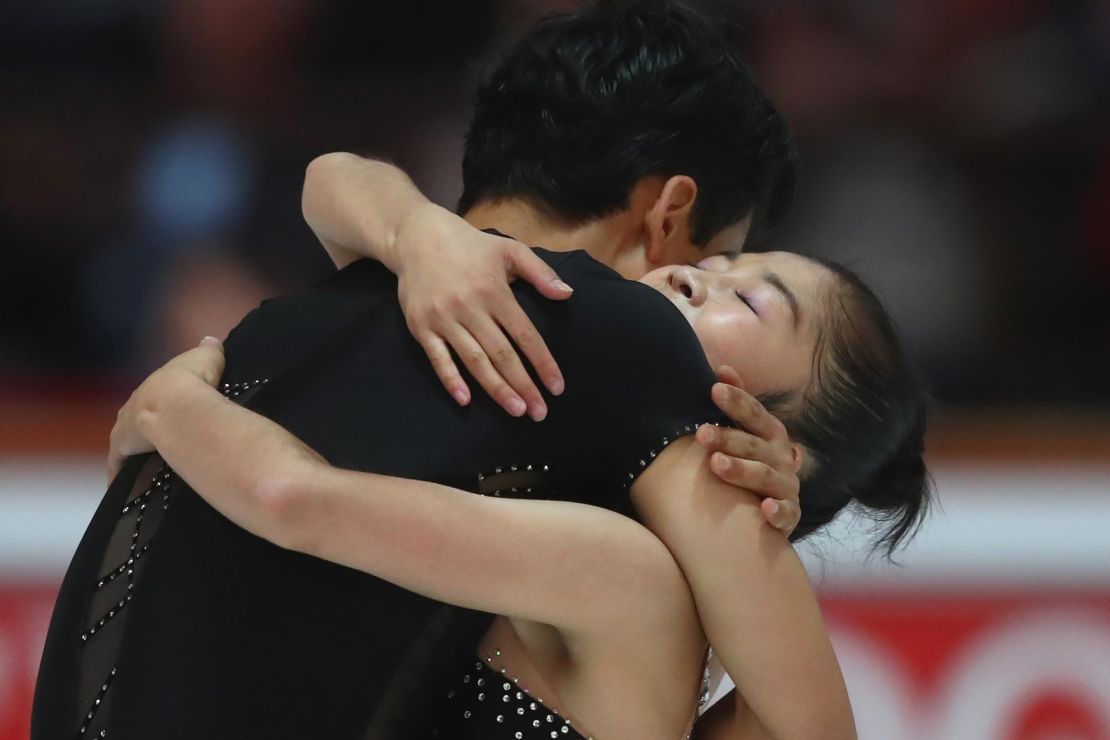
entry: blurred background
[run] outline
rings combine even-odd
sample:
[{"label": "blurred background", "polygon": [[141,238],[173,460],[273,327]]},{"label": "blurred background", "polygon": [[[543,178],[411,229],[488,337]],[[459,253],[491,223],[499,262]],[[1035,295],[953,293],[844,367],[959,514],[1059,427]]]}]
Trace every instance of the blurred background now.
[{"label": "blurred background", "polygon": [[[848,521],[806,548],[848,679],[864,739],[1110,739],[1110,3],[1096,0],[709,0],[690,4],[729,19],[762,85],[788,116],[804,164],[798,202],[772,245],[838,257],[867,276],[887,299],[938,402],[928,451],[943,504],[895,567],[866,554],[866,523]],[[207,334],[222,336],[263,297],[299,288],[329,273],[329,264],[300,217],[299,192],[307,161],[325,151],[347,150],[396,161],[433,199],[452,207],[460,189],[459,161],[473,84],[490,57],[545,13],[576,8],[570,0],[379,1],[329,0],[41,0],[0,4],[0,607],[0,740],[25,738],[34,676],[56,587],[103,488],[102,463],[114,412],[145,373]]]}]

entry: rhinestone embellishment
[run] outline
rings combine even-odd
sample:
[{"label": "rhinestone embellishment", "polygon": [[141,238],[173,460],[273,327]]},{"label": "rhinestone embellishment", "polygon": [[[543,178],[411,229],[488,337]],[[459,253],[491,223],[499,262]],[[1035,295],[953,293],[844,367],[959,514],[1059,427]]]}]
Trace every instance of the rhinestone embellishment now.
[{"label": "rhinestone embellishment", "polygon": [[670,436],[664,436],[657,448],[650,449],[645,457],[638,458],[636,464],[632,465],[621,485],[623,489],[628,489],[637,478],[657,455],[672,442],[684,436],[694,433],[705,423],[712,423],[716,426],[720,426],[715,422],[705,422],[687,425],[677,428]]},{"label": "rhinestone embellishment", "polygon": [[[571,721],[561,716],[557,710],[543,705],[542,698],[532,696],[526,687],[520,685],[519,677],[509,675],[507,667],[494,666],[494,660],[501,657],[501,650],[496,650],[473,663],[473,669],[464,674],[460,682],[463,690],[452,689],[445,694],[453,706],[445,716],[457,718],[446,722],[466,721],[470,723],[479,722],[469,731],[486,729],[485,721],[507,726],[504,732],[512,732],[511,737],[527,740],[582,736],[572,731]],[[488,701],[492,701],[496,705],[479,711]],[[438,736],[443,736],[445,728],[437,728]],[[492,681],[491,676],[501,677]]]}]

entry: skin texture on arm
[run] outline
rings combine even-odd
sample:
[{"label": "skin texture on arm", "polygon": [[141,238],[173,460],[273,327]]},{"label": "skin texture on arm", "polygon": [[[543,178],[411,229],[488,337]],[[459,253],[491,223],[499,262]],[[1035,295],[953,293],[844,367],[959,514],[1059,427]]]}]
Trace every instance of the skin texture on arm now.
[{"label": "skin texture on arm", "polygon": [[732,690],[718,701],[698,719],[694,726],[692,736],[693,740],[776,740],[775,736],[766,729],[743,700],[738,691]]},{"label": "skin texture on arm", "polygon": [[[275,544],[370,573],[428,597],[469,608],[546,623],[577,635],[619,634],[630,601],[646,605],[640,620],[660,619],[660,628],[689,597],[681,573],[661,542],[638,523],[605,509],[565,502],[487,498],[436,484],[336,469],[274,422],[232,403],[192,373],[171,369],[157,372],[134,397],[137,429],[192,488],[232,521]],[[593,598],[599,591],[610,595],[605,599]]]},{"label": "skin texture on arm", "polygon": [[800,560],[784,536],[765,523],[758,497],[742,494],[713,475],[706,464],[706,452],[688,437],[673,442],[633,485],[633,500],[646,525],[667,545],[687,578],[707,637],[759,722],[778,738],[826,740],[855,738],[855,729],[846,688],[817,603]]},{"label": "skin texture on arm", "polygon": [[445,210],[429,201],[403,171],[388,163],[366,159],[345,152],[336,152],[319,156],[307,165],[302,196],[302,211],[306,221],[338,268],[364,257],[379,260],[396,274],[400,265],[397,244],[398,232],[408,218],[426,213]]}]

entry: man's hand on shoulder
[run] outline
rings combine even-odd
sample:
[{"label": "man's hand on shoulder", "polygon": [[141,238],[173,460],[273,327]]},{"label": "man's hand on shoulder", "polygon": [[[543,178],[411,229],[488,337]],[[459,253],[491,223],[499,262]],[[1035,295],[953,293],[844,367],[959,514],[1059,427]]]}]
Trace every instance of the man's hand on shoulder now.
[{"label": "man's hand on shoulder", "polygon": [[799,495],[800,485],[798,476],[801,460],[801,448],[792,442],[782,422],[770,413],[755,397],[743,390],[741,380],[733,368],[723,366],[717,370],[719,382],[711,389],[714,402],[738,427],[733,428],[704,425],[698,430],[697,440],[710,454],[709,465],[714,474],[722,480],[738,488],[764,498],[760,508],[768,522],[789,537],[801,518]]},{"label": "man's hand on shoulder", "polygon": [[517,349],[533,367],[548,391],[557,396],[564,390],[564,379],[547,345],[515,298],[509,283],[520,277],[549,299],[567,299],[573,292],[535,252],[519,242],[479,231],[459,217],[432,204],[414,211],[397,231],[399,298],[409,329],[425,351],[443,385],[461,406],[471,402],[471,392],[455,361],[456,356],[488,394],[512,416],[528,415],[538,422],[548,414],[542,394],[526,370]]}]

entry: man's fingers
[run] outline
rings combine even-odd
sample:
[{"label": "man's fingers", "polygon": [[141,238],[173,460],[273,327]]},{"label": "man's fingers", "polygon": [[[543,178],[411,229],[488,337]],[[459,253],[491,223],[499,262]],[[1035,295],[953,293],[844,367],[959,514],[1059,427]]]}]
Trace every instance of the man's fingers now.
[{"label": "man's fingers", "polygon": [[793,532],[800,520],[801,511],[797,503],[788,501],[783,501],[771,498],[766,498],[761,503],[761,510],[768,523],[788,536]]},{"label": "man's fingers", "polygon": [[[525,369],[515,348],[499,325],[490,318],[483,316],[478,316],[466,325],[471,334],[480,344],[499,376],[494,382],[506,383],[525,405],[528,413],[534,420],[539,421],[546,417],[547,407],[541,393]],[[493,391],[478,377],[479,382],[493,395]]]},{"label": "man's fingers", "polygon": [[471,398],[470,390],[458,369],[447,345],[439,336],[429,332],[422,336],[419,340],[444,388],[448,391],[458,404],[464,406],[470,402]]},{"label": "man's fingers", "polygon": [[712,397],[716,405],[734,422],[749,432],[767,440],[785,435],[785,429],[777,418],[770,414],[759,400],[740,388],[723,383],[716,383],[712,389]]},{"label": "man's fingers", "polygon": [[501,312],[504,316],[494,316],[519,348],[549,391],[555,396],[563,392],[565,385],[561,371],[542,337],[535,328],[531,320],[516,301],[511,292],[507,295],[509,299],[503,306]]},{"label": "man's fingers", "polygon": [[717,368],[716,373],[718,380],[723,383],[733,386],[742,388],[743,384],[742,380],[736,370],[730,366],[726,365],[722,365]]},{"label": "man's fingers", "polygon": [[569,298],[573,292],[573,288],[560,279],[557,274],[552,268],[530,249],[522,245],[514,245],[509,254],[510,263],[509,267],[510,273],[514,274],[534,286],[539,293],[547,298],[558,300]]},{"label": "man's fingers", "polygon": [[710,458],[710,469],[723,481],[761,496],[779,499],[796,499],[798,494],[795,486],[796,480],[761,462],[731,457],[715,451]]},{"label": "man's fingers", "polygon": [[511,415],[516,417],[523,416],[528,409],[527,404],[506,381],[492,362],[486,351],[474,336],[464,326],[456,325],[449,335],[444,338],[450,345],[473,377],[490,396]]},{"label": "man's fingers", "polygon": [[791,447],[777,442],[769,442],[760,437],[741,429],[705,424],[698,428],[696,439],[709,453],[720,452],[731,457],[762,462],[778,470],[793,470],[793,456]]}]

